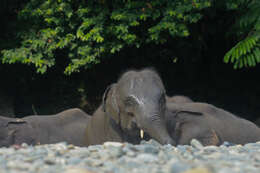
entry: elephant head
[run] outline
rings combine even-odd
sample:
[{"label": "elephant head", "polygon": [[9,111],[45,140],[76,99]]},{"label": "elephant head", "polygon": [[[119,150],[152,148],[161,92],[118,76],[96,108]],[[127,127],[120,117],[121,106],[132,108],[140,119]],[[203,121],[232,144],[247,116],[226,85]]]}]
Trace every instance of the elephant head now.
[{"label": "elephant head", "polygon": [[139,71],[129,71],[123,74],[119,79],[117,83],[113,84],[108,88],[103,97],[103,108],[107,115],[111,117],[111,119],[119,125],[123,132],[132,138],[142,138],[144,133],[148,134],[151,137],[163,144],[171,144],[175,145],[175,143],[169,135],[166,129],[165,116],[166,106],[165,93],[165,89],[163,84],[158,74],[153,70],[147,69]]},{"label": "elephant head", "polygon": [[21,119],[19,119],[4,117],[0,116],[0,147],[7,147],[14,144],[20,144],[25,143],[30,144],[34,144],[34,132],[29,124],[25,121]]}]

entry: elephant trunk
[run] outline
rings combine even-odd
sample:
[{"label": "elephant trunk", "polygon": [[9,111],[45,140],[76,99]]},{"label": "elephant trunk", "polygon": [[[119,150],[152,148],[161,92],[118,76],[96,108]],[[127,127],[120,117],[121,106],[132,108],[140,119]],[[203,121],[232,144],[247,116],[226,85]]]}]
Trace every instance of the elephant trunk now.
[{"label": "elephant trunk", "polygon": [[175,141],[171,138],[166,128],[166,123],[163,121],[156,120],[159,122],[146,121],[150,124],[146,125],[144,125],[144,131],[148,133],[149,135],[160,143],[163,144],[167,144],[176,145]]},{"label": "elephant trunk", "polygon": [[143,117],[143,119],[139,121],[140,123],[139,127],[147,133],[154,139],[158,141],[159,143],[163,144],[167,144],[176,145],[176,143],[170,136],[168,132],[166,127],[166,123],[164,117],[164,111],[159,111],[162,113],[158,113],[158,111],[147,111],[146,113],[144,110],[143,114],[145,112],[145,115],[140,117]]}]

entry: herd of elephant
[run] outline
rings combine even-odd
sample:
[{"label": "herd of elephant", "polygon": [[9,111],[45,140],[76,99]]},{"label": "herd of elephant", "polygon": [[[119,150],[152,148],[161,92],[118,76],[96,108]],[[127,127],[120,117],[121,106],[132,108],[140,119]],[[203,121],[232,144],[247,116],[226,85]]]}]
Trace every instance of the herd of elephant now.
[{"label": "herd of elephant", "polygon": [[7,147],[16,144],[26,143],[30,145],[45,144],[55,143],[64,141],[77,146],[86,146],[104,143],[108,141],[121,142],[127,142],[137,144],[142,140],[147,140],[152,138],[163,144],[179,145],[188,144],[194,138],[198,140],[204,145],[220,145],[225,141],[236,144],[243,144],[253,142],[260,141],[260,129],[253,123],[234,115],[229,112],[206,103],[194,102],[186,96],[178,96],[168,97],[161,79],[159,75],[152,69],[143,69],[138,71],[133,70],[125,72],[116,83],[111,84],[106,90],[103,95],[102,103],[92,116],[77,108],[69,109],[54,115],[39,116],[35,115],[19,119],[0,116],[0,147]]}]

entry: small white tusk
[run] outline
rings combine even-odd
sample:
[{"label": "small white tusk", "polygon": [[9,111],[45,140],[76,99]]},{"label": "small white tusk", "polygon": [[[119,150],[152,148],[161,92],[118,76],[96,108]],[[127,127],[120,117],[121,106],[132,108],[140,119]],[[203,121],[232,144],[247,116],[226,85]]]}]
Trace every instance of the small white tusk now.
[{"label": "small white tusk", "polygon": [[144,132],[141,128],[140,132],[140,136],[142,140],[144,137]]}]

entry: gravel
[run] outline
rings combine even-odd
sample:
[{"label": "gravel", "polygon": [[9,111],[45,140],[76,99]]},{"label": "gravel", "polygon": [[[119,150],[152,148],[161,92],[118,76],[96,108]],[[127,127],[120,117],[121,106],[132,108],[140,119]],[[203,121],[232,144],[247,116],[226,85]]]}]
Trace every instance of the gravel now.
[{"label": "gravel", "polygon": [[169,145],[161,145],[153,139],[149,141],[142,141],[140,145],[135,145],[127,143],[123,143],[107,142],[102,145],[97,145],[86,147],[79,147],[62,143],[46,145],[30,146],[23,144],[20,146],[14,146],[7,148],[0,148],[0,173],[39,173],[55,173],[59,172],[66,173],[125,173],[129,172],[134,173],[234,173],[260,173],[260,142],[243,145],[234,145],[227,142],[220,146],[208,146],[204,147],[201,143],[196,140],[192,140],[190,145],[180,145],[176,147]]}]

